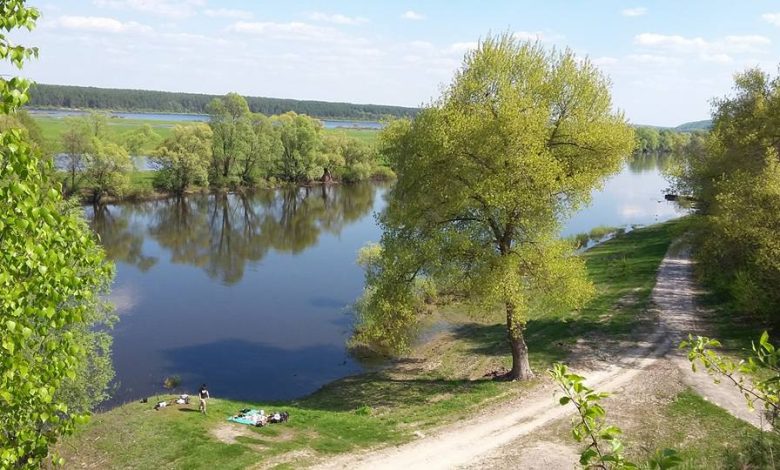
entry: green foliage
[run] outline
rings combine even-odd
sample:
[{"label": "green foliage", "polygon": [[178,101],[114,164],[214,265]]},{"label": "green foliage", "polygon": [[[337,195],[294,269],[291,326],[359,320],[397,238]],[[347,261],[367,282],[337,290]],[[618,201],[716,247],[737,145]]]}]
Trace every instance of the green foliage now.
[{"label": "green foliage", "polygon": [[141,155],[142,149],[150,142],[156,142],[160,137],[149,124],[145,124],[137,129],[126,131],[121,137],[122,144],[131,156],[136,156]]},{"label": "green foliage", "polygon": [[[96,318],[95,309],[110,282],[112,269],[81,218],[65,208],[59,192],[40,170],[39,155],[27,141],[27,134],[19,128],[9,128],[0,133],[0,351],[0,468],[38,468],[48,455],[49,447],[60,436],[72,431],[75,423],[85,418],[78,406],[68,407],[68,397],[62,397],[64,383],[77,381],[87,353],[81,333]],[[20,27],[32,28],[39,13],[27,7],[19,0],[1,0],[0,8],[0,57],[11,60],[18,68],[34,51],[9,44],[5,33]],[[19,79],[2,80],[0,84],[1,112],[7,116],[26,101],[27,82]]]},{"label": "green foliage", "polygon": [[66,159],[66,170],[70,177],[66,187],[67,192],[71,194],[78,190],[81,179],[83,175],[84,163],[84,155],[90,151],[91,137],[82,120],[67,118],[65,122],[66,124],[66,129],[61,136],[61,147]]},{"label": "green foliage", "polygon": [[[36,84],[31,90],[30,105],[36,107],[94,109],[129,111],[144,111],[174,113],[208,113],[208,106],[216,96],[212,95],[142,90],[114,89],[58,85]],[[367,104],[358,104],[256,97],[247,97],[249,109],[254,113],[261,113],[267,115],[276,115],[291,112],[324,118],[367,120],[380,120],[388,117],[412,117],[418,112],[416,108]]]},{"label": "green foliage", "polygon": [[[765,415],[775,430],[779,429],[777,420],[780,415],[780,351],[769,340],[769,335],[765,330],[758,341],[752,344],[752,352],[746,359],[738,362],[718,354],[712,349],[721,347],[720,341],[705,337],[689,335],[688,340],[681,342],[680,349],[688,349],[688,357],[694,372],[699,364],[718,382],[724,378],[735,385],[745,397],[748,406],[752,411],[757,403],[764,409]],[[746,379],[746,376],[756,377],[759,373],[772,375],[768,378],[762,379]]]},{"label": "green foliage", "polygon": [[569,372],[567,366],[556,362],[548,373],[563,391],[563,395],[558,402],[562,407],[571,403],[576,408],[578,415],[572,430],[573,437],[578,443],[586,442],[587,446],[580,456],[580,463],[584,468],[593,469],[637,469],[636,465],[626,460],[623,456],[624,446],[618,437],[623,433],[618,427],[606,424],[606,412],[599,402],[610,394],[602,392],[598,392],[584,385],[584,377]]},{"label": "green foliage", "polygon": [[738,75],[735,80],[735,96],[716,100],[711,134],[694,139],[686,150],[685,160],[675,172],[678,191],[695,197],[703,219],[698,233],[697,256],[702,274],[711,287],[732,301],[735,310],[758,317],[762,320],[776,322],[780,304],[780,292],[776,288],[780,280],[780,201],[780,159],[778,155],[776,130],[780,117],[780,78],[772,79],[760,70],[754,69]]},{"label": "green foliage", "polygon": [[[16,0],[2,0],[0,4],[0,31],[4,31],[0,35],[0,60],[8,61],[18,69],[22,68],[25,61],[38,55],[38,49],[13,44],[6,34],[17,29],[24,28],[31,32],[40,14],[36,8],[29,8],[24,5],[24,1]],[[0,96],[2,100],[0,104],[0,114],[9,115],[15,112],[29,100],[29,94],[30,82],[24,78],[14,77],[7,79],[3,75],[0,79]]]},{"label": "green foliage", "polygon": [[380,171],[378,164],[378,154],[376,148],[355,137],[351,137],[342,132],[324,135],[322,139],[326,163],[326,168],[330,170],[336,178],[348,182],[354,182],[368,180]]},{"label": "green foliage", "polygon": [[690,140],[692,134],[685,132],[680,132],[675,129],[661,129],[653,127],[642,126],[638,126],[634,129],[637,141],[635,153],[640,154],[666,154],[679,152]]},{"label": "green foliage", "polygon": [[88,182],[92,194],[93,202],[99,203],[105,195],[121,196],[128,186],[130,174],[133,169],[133,163],[127,151],[121,145],[93,136],[90,146],[90,153],[86,155],[84,175]]},{"label": "green foliage", "polygon": [[279,166],[283,148],[280,136],[280,128],[274,124],[273,120],[261,114],[256,114],[251,117],[252,134],[250,136],[250,147],[239,163],[239,174],[241,182],[246,185],[252,185],[264,178],[276,176],[275,171]]},{"label": "green foliage", "polygon": [[24,129],[27,133],[27,138],[30,143],[35,145],[39,151],[48,153],[48,151],[41,127],[24,109],[20,109],[9,115],[0,115],[0,130],[6,130],[11,128]]},{"label": "green foliage", "polygon": [[172,375],[174,376],[169,376],[164,379],[163,382],[163,387],[169,390],[173,390],[181,384],[181,377],[177,375]]},{"label": "green foliage", "polygon": [[246,156],[249,151],[253,133],[250,120],[250,112],[246,100],[236,93],[230,93],[222,98],[215,98],[209,105],[208,110],[210,117],[209,126],[211,127],[213,136],[212,151],[213,158],[210,179],[215,186],[228,186],[237,183],[235,176],[237,163]]},{"label": "green foliage", "polygon": [[159,168],[155,176],[155,186],[179,195],[186,191],[191,185],[196,184],[204,186],[208,185],[208,169],[211,162],[212,150],[212,130],[208,125],[201,124],[192,126],[177,126],[172,133],[156,150],[152,160]]},{"label": "green foliage", "polygon": [[[395,174],[390,168],[380,165],[380,156],[376,150],[376,138],[380,132],[374,130],[336,129],[323,130],[319,121],[303,115],[283,117],[249,113],[244,97],[232,93],[214,101],[209,108],[213,115],[209,140],[211,146],[207,177],[197,179],[216,188],[262,186],[267,182],[274,184],[278,181],[305,183],[323,177],[326,169],[334,180],[353,183],[371,178],[387,180],[395,178]],[[77,193],[84,185],[85,170],[92,150],[92,139],[95,135],[102,140],[117,143],[126,149],[130,155],[150,154],[156,156],[163,139],[177,138],[172,135],[177,127],[198,127],[204,124],[124,119],[107,119],[105,114],[93,113],[84,116],[56,119],[39,117],[31,123],[42,122],[49,147],[64,154],[67,194]],[[156,178],[158,188],[177,193],[169,172]],[[124,192],[127,198],[152,192],[151,186]]]},{"label": "green foliage", "polygon": [[[584,384],[585,378],[569,371],[565,364],[555,363],[547,372],[564,393],[558,402],[562,406],[572,404],[578,412],[572,430],[573,438],[580,443],[587,443],[585,450],[581,453],[580,462],[583,468],[611,470],[624,469],[638,469],[637,465],[626,460],[623,454],[624,446],[620,438],[623,430],[613,425],[608,425],[606,421],[606,410],[599,404],[602,399],[608,397],[608,393],[598,392]],[[663,470],[677,467],[682,461],[675,449],[665,449],[656,453],[649,461],[648,468]]]},{"label": "green foliage", "polygon": [[288,181],[299,182],[305,182],[322,177],[326,160],[320,150],[320,140],[321,122],[304,115],[300,115],[291,112],[274,117],[274,122],[279,126],[282,151],[280,162],[276,174],[280,178]]},{"label": "green foliage", "polygon": [[578,61],[570,51],[551,52],[534,43],[521,43],[506,35],[488,38],[464,58],[464,65],[440,100],[412,120],[391,122],[383,132],[380,149],[399,176],[380,221],[383,227],[381,268],[366,275],[370,296],[360,313],[357,337],[382,349],[404,349],[408,344],[409,332],[417,323],[413,282],[420,274],[432,279],[440,286],[454,286],[486,312],[498,305],[506,307],[508,335],[513,352],[513,378],[530,376],[522,330],[531,313],[582,306],[593,291],[585,278],[583,260],[574,257],[570,245],[556,239],[561,219],[587,201],[591,190],[618,169],[633,147],[633,132],[622,115],[613,113],[607,80],[587,61]]}]

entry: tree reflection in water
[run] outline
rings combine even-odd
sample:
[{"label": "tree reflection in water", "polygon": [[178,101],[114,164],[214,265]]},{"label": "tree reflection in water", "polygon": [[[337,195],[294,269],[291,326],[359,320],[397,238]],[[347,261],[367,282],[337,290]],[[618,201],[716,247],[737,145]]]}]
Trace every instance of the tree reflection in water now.
[{"label": "tree reflection in water", "polygon": [[133,208],[99,205],[88,208],[87,215],[91,227],[98,235],[107,255],[110,259],[135,266],[143,272],[147,271],[157,263],[158,259],[154,257],[143,255],[143,244],[144,238],[143,227],[132,223],[133,214],[139,212]]},{"label": "tree reflection in water", "polygon": [[368,184],[346,186],[324,186],[291,188],[236,194],[220,193],[122,205],[120,210],[111,206],[95,211],[92,217],[92,225],[99,235],[111,258],[147,269],[154,264],[155,259],[146,257],[141,253],[143,234],[140,230],[132,230],[129,221],[135,214],[146,218],[147,234],[170,253],[171,262],[199,266],[211,277],[232,285],[242,279],[247,262],[257,263],[270,251],[297,254],[316,244],[322,232],[337,235],[348,225],[365,216],[373,208],[376,186]]}]

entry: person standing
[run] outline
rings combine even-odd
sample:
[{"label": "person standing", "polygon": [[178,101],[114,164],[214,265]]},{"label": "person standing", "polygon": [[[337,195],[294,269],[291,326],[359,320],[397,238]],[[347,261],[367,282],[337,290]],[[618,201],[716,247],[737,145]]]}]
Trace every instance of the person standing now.
[{"label": "person standing", "polygon": [[210,397],[210,396],[205,383],[201,385],[198,393],[199,395],[200,404],[199,408],[201,413],[206,414],[207,401]]}]

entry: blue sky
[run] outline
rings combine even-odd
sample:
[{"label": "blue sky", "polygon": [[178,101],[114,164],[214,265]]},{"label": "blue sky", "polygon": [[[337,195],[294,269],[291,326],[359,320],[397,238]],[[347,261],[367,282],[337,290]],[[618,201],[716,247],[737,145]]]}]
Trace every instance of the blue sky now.
[{"label": "blue sky", "polygon": [[619,1],[613,0],[569,1],[349,1],[84,0],[32,1],[44,13],[35,32],[15,36],[18,40],[41,47],[40,59],[25,68],[25,75],[45,83],[216,93],[235,91],[246,95],[418,106],[437,96],[459,65],[464,52],[488,33],[509,31],[522,38],[538,39],[550,47],[571,47],[577,54],[590,57],[612,79],[614,102],[634,123],[668,125],[708,118],[711,98],[729,93],[734,72],[756,65],[775,74],[780,56],[780,1]]}]

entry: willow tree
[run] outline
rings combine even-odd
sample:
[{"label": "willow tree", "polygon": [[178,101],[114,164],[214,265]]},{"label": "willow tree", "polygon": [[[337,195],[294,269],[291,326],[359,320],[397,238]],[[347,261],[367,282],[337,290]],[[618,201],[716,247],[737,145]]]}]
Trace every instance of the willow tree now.
[{"label": "willow tree", "polygon": [[251,115],[246,99],[236,93],[229,93],[222,98],[215,98],[208,106],[209,124],[213,132],[212,140],[213,144],[211,173],[209,177],[210,184],[217,186],[226,186],[237,182],[234,178],[237,164],[247,153],[252,138]]},{"label": "willow tree", "polygon": [[198,184],[205,185],[208,181],[208,169],[212,155],[212,138],[213,134],[211,128],[205,124],[194,124],[196,125],[176,126],[173,131],[172,135],[165,139],[155,151],[152,160],[159,168],[155,180],[155,184],[178,195],[182,195],[192,184]]},{"label": "willow tree", "polygon": [[571,247],[557,238],[563,218],[589,199],[590,192],[621,167],[624,157],[631,153],[635,136],[622,114],[613,111],[608,80],[587,60],[578,60],[571,51],[548,51],[538,43],[520,42],[508,35],[484,39],[477,49],[467,54],[460,70],[438,101],[420,112],[413,121],[398,121],[384,131],[382,148],[399,177],[389,197],[388,206],[379,219],[384,230],[378,264],[367,271],[367,296],[361,304],[357,338],[391,350],[405,349],[409,342],[408,330],[418,321],[413,281],[421,276],[458,290],[486,314],[499,308],[505,312],[507,336],[512,356],[511,379],[532,378],[524,334],[527,320],[548,310],[580,307],[593,291],[586,277],[583,262],[574,255]]},{"label": "willow tree", "polygon": [[[49,447],[60,436],[73,431],[74,425],[94,402],[87,397],[73,397],[81,392],[102,394],[105,388],[103,383],[98,391],[92,379],[110,379],[108,375],[91,373],[99,370],[106,371],[106,362],[98,356],[106,351],[108,337],[94,337],[97,343],[82,335],[101,328],[101,294],[106,291],[111,280],[112,268],[80,215],[67,208],[58,189],[52,186],[50,161],[41,172],[40,155],[23,129],[14,127],[0,131],[0,468],[39,468],[48,455]],[[0,59],[10,61],[20,69],[27,59],[37,54],[37,50],[10,43],[8,34],[18,28],[32,29],[39,15],[37,10],[26,7],[24,0],[0,0]],[[0,115],[11,115],[28,100],[29,81],[16,77],[10,78],[2,76],[0,80]]]}]

